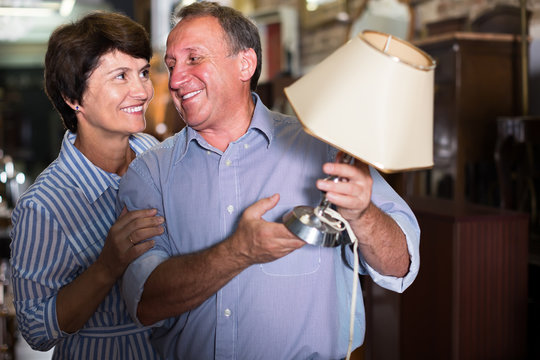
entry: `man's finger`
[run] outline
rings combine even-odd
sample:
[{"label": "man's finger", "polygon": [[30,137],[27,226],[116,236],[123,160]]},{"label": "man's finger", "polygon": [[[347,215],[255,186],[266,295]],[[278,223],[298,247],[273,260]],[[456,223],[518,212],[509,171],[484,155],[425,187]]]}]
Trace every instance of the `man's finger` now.
[{"label": "man's finger", "polygon": [[248,218],[252,218],[259,219],[268,211],[275,207],[279,201],[279,194],[275,194],[267,198],[262,199],[258,201],[246,209],[245,213]]}]

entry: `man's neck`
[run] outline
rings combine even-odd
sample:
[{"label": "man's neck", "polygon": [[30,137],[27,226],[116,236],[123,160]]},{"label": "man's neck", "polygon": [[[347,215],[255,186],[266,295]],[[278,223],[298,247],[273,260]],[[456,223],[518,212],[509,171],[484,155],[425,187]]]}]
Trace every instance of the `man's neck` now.
[{"label": "man's neck", "polygon": [[250,126],[255,107],[250,94],[248,102],[242,108],[243,110],[232,115],[230,114],[232,121],[216,129],[206,129],[198,132],[210,145],[224,152],[227,148],[229,144],[237,140],[245,134]]}]

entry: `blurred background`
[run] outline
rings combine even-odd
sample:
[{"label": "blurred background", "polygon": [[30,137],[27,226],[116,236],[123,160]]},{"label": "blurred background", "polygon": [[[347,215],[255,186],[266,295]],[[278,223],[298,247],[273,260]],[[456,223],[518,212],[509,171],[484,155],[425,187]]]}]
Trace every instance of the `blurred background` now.
[{"label": "blurred background", "polygon": [[[253,19],[260,29],[263,48],[263,70],[257,91],[267,106],[283,112],[293,113],[282,90],[365,28],[385,32],[412,42],[438,61],[435,73],[434,169],[385,176],[398,192],[409,201],[419,219],[422,231],[421,251],[422,267],[417,280],[403,295],[389,293],[362,278],[367,320],[367,341],[354,355],[360,359],[540,359],[540,219],[538,214],[540,181],[540,0],[231,0],[222,2],[240,10]],[[156,94],[147,113],[147,131],[162,140],[180,130],[183,125],[170,101],[162,58],[172,10],[189,2],[163,0],[0,0],[0,259],[0,283],[4,289],[0,294],[0,359],[48,359],[51,353],[32,352],[18,336],[10,302],[9,265],[9,243],[10,213],[19,196],[57,155],[65,129],[43,90],[43,61],[49,35],[55,27],[98,9],[124,13],[145,26],[151,35],[154,52],[151,75]]]}]

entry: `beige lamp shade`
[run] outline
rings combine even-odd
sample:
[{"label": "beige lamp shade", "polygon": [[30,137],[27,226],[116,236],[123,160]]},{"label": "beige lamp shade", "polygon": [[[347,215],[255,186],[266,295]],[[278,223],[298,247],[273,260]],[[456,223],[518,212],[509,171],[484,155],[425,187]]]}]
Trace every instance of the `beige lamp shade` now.
[{"label": "beige lamp shade", "polygon": [[364,31],[346,43],[301,78],[285,89],[285,93],[306,132],[387,173],[433,167],[433,95],[435,62],[429,55],[405,41],[377,31]]}]

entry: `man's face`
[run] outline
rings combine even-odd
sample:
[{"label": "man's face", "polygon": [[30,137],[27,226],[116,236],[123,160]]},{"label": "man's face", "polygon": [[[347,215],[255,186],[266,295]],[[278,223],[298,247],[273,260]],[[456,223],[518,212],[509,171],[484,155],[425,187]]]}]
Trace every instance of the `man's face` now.
[{"label": "man's face", "polygon": [[186,124],[199,131],[211,130],[218,126],[225,115],[232,114],[241,97],[241,63],[240,56],[231,55],[229,49],[225,34],[216,18],[208,16],[195,18],[182,20],[170,33],[167,42],[167,48],[165,56],[165,62],[170,72],[169,87],[175,106]]}]

